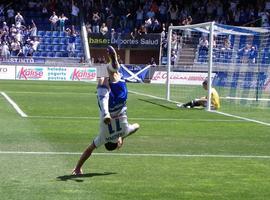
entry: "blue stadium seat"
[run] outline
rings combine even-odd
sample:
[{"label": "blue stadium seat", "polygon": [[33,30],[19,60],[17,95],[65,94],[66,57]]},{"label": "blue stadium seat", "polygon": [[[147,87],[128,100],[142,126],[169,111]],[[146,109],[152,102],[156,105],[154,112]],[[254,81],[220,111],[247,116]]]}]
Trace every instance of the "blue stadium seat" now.
[{"label": "blue stadium seat", "polygon": [[67,45],[61,45],[61,50],[59,50],[63,52],[67,51]]},{"label": "blue stadium seat", "polygon": [[61,51],[61,45],[54,45],[53,50],[54,51],[58,52]]},{"label": "blue stadium seat", "polygon": [[47,57],[47,52],[41,52],[40,56],[43,57]]},{"label": "blue stadium seat", "polygon": [[59,31],[53,31],[52,33],[52,37],[59,37]]},{"label": "blue stadium seat", "polygon": [[51,52],[53,49],[53,45],[47,45],[45,50],[49,52]]},{"label": "blue stadium seat", "polygon": [[40,57],[41,53],[40,55],[40,52],[34,52],[33,55],[33,57]]},{"label": "blue stadium seat", "polygon": [[80,37],[76,37],[75,43],[77,44],[81,44],[81,38]]},{"label": "blue stadium seat", "polygon": [[55,57],[55,53],[53,52],[48,52],[47,57]]},{"label": "blue stadium seat", "polygon": [[68,57],[68,52],[63,52],[62,55],[62,57]]},{"label": "blue stadium seat", "polygon": [[82,51],[82,46],[80,45],[76,45],[76,51]]},{"label": "blue stadium seat", "polygon": [[64,32],[59,32],[59,37],[66,37],[66,33]]},{"label": "blue stadium seat", "polygon": [[38,31],[37,35],[40,37],[44,37],[45,33],[45,31]]},{"label": "blue stadium seat", "polygon": [[60,43],[60,39],[58,38],[53,38],[52,43],[53,44],[59,44]]},{"label": "blue stadium seat", "polygon": [[52,31],[46,31],[45,36],[46,37],[51,37],[52,35]]},{"label": "blue stadium seat", "polygon": [[80,52],[78,52],[77,54],[76,52],[76,57],[80,57],[78,58],[84,57],[84,54]]},{"label": "blue stadium seat", "polygon": [[60,44],[67,44],[68,41],[67,38],[61,38],[59,45]]},{"label": "blue stadium seat", "polygon": [[51,38],[45,38],[44,44],[51,44],[52,40]]},{"label": "blue stadium seat", "polygon": [[55,57],[63,57],[62,54],[62,52],[56,52],[55,55]]},{"label": "blue stadium seat", "polygon": [[45,51],[45,45],[39,45],[38,48],[39,51]]}]

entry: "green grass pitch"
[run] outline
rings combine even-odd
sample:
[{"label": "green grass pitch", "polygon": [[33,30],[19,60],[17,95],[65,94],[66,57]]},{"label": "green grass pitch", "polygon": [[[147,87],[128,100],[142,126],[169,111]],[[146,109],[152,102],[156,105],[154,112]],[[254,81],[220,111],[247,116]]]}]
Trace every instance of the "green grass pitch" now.
[{"label": "green grass pitch", "polygon": [[[130,123],[138,122],[142,127],[139,131],[125,140],[123,148],[110,154],[102,147],[86,162],[83,169],[85,174],[78,177],[70,176],[71,172],[81,153],[92,140],[98,132],[99,122],[95,91],[95,84],[76,82],[15,81],[0,81],[0,91],[5,92],[29,117],[22,118],[1,94],[0,97],[0,200],[58,200],[72,199],[119,200],[143,200],[216,199],[242,200],[253,199],[270,199],[270,127],[265,125],[195,109],[177,109],[175,104],[150,97],[130,93],[128,101],[128,114]],[[163,88],[146,84],[128,84],[129,89],[133,91],[146,92],[152,91],[154,95],[164,94]],[[258,112],[251,116],[259,119],[262,115]]]}]

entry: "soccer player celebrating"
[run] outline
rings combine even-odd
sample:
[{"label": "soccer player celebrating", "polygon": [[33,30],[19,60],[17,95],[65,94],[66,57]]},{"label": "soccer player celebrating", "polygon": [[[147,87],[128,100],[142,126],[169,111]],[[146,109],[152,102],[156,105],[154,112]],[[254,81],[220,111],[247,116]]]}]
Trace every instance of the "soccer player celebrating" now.
[{"label": "soccer player celebrating", "polygon": [[110,60],[110,63],[107,68],[108,73],[110,77],[104,77],[99,79],[97,89],[97,95],[98,103],[100,110],[100,129],[99,134],[87,148],[85,149],[77,163],[72,173],[74,175],[78,175],[82,174],[82,167],[84,163],[91,155],[94,149],[99,147],[104,144],[106,149],[110,151],[120,148],[123,144],[123,139],[135,132],[139,129],[139,124],[135,123],[135,124],[130,125],[127,120],[127,116],[126,112],[127,108],[126,104],[128,93],[127,87],[125,81],[121,79],[120,73],[117,71],[120,69],[120,65],[117,59],[117,55],[115,49],[111,46],[107,46],[107,53]]},{"label": "soccer player celebrating", "polygon": [[[207,97],[202,97],[199,99],[195,99],[187,103],[183,104],[177,104],[177,107],[184,108],[192,108],[197,106],[201,106],[206,107],[207,105]],[[212,110],[216,110],[220,108],[220,100],[219,95],[215,88],[212,87],[211,90],[211,108]],[[203,87],[206,91],[208,88],[208,82],[206,79],[202,84]]]}]

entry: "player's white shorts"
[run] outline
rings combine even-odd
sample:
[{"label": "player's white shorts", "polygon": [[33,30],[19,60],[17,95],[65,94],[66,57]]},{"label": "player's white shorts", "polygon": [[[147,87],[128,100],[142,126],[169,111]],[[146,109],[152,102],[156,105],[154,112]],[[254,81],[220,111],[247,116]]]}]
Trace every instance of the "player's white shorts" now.
[{"label": "player's white shorts", "polygon": [[96,147],[98,147],[108,142],[118,143],[117,142],[119,137],[125,137],[135,130],[135,129],[132,125],[128,124],[127,117],[127,116],[125,113],[118,118],[112,118],[110,124],[105,124],[101,117],[100,124],[100,132],[98,136],[93,141]]}]

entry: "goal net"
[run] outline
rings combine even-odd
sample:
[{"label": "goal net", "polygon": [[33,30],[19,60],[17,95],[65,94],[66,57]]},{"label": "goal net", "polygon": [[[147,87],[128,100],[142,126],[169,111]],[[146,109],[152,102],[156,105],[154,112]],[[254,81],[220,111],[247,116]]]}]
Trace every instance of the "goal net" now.
[{"label": "goal net", "polygon": [[270,30],[263,28],[239,27],[217,24],[211,22],[196,25],[178,26],[170,26],[168,31],[167,66],[167,79],[166,86],[167,100],[185,103],[193,99],[199,98],[203,96],[209,96],[206,110],[211,110],[211,95],[210,87],[206,92],[202,87],[202,82],[207,79],[209,84],[216,89],[219,94],[221,102],[221,106],[218,112],[248,119],[261,121],[270,124],[270,51]]}]

